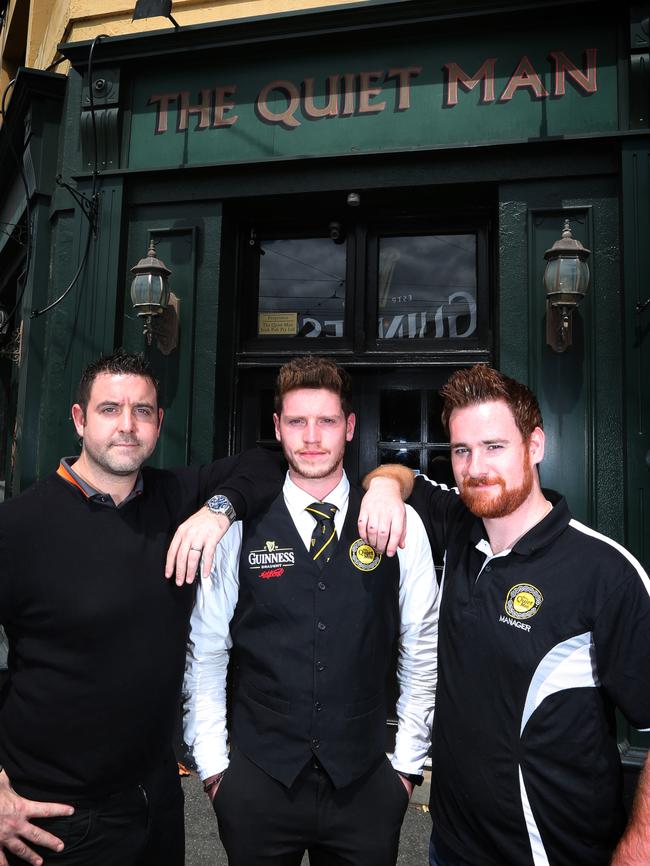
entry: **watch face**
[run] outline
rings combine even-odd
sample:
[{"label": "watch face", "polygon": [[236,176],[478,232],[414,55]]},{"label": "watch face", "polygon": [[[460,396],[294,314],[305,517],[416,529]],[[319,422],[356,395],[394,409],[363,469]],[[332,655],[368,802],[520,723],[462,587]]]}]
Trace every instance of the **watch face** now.
[{"label": "watch face", "polygon": [[217,495],[210,498],[206,503],[207,507],[214,513],[221,513],[228,517],[232,524],[235,519],[235,511],[229,499],[223,495]]}]

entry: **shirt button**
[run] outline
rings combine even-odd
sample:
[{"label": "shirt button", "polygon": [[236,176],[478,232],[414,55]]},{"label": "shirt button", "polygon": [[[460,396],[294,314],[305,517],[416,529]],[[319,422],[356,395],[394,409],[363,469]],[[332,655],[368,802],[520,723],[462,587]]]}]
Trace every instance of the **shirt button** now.
[{"label": "shirt button", "polygon": [[322,631],[323,631],[327,628],[326,624],[321,621],[320,620],[317,624],[317,628]]},{"label": "shirt button", "polygon": [[316,701],[314,705],[317,712],[320,712],[322,709],[322,705],[320,701]]},{"label": "shirt button", "polygon": [[314,749],[318,749],[320,746],[320,742],[318,739],[314,738],[313,740],[312,738],[312,746]]},{"label": "shirt button", "polygon": [[485,572],[490,572],[492,569],[493,568],[489,565],[487,565],[484,569]]},{"label": "shirt button", "polygon": [[317,661],[315,664],[318,671],[321,672],[325,670],[325,666],[321,661]]},{"label": "shirt button", "polygon": [[323,591],[326,589],[326,585],[323,581],[319,581],[317,585],[319,590]]}]

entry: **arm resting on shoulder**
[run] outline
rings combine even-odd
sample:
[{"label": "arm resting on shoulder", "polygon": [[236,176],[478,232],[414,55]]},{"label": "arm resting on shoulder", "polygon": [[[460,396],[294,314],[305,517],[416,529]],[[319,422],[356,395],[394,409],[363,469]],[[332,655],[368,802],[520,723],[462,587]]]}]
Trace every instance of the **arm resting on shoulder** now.
[{"label": "arm resting on shoulder", "polygon": [[370,472],[362,479],[362,487],[366,490],[370,489],[371,482],[377,479],[386,479],[396,482],[399,487],[400,498],[405,501],[409,498],[412,492],[415,479],[414,471],[400,464],[383,464]]},{"label": "arm resting on shoulder", "polygon": [[242,452],[238,457],[234,468],[225,479],[218,478],[209,488],[206,498],[218,494],[226,495],[235,509],[237,520],[246,520],[256,516],[267,509],[281,491],[285,479],[287,467],[283,454],[271,448],[257,447]]},{"label": "arm resting on shoulder", "polygon": [[[205,499],[212,495],[221,494],[229,500],[235,511],[236,519],[240,520],[252,517],[268,508],[281,490],[286,471],[286,465],[281,454],[266,448],[254,448],[244,452],[236,458],[226,458],[202,468],[202,486]],[[202,577],[208,577],[217,546],[232,523],[225,514],[215,514],[204,506],[178,526],[168,551],[164,575],[168,578],[175,574],[175,582],[180,585],[193,582],[199,563],[202,558]]]},{"label": "arm resting on shoulder", "polygon": [[361,484],[367,491],[361,505],[358,522],[360,536],[379,553],[393,556],[398,548],[404,548],[406,532],[406,521],[403,501],[409,497],[413,488],[414,476],[412,470],[398,464],[388,464],[379,467],[365,476]]},{"label": "arm resting on shoulder", "polygon": [[613,855],[611,866],[646,866],[650,861],[650,759],[647,758],[639,779],[632,812],[627,828]]}]

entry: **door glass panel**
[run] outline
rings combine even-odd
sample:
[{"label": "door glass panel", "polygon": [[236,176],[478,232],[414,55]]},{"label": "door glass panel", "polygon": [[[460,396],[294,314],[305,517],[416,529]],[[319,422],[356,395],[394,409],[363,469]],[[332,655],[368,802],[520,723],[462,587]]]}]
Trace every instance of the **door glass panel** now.
[{"label": "door glass panel", "polygon": [[444,431],[441,418],[443,403],[442,399],[437,392],[430,392],[428,396],[428,438],[430,442],[447,442],[447,436]]},{"label": "door glass panel", "polygon": [[399,463],[415,470],[420,471],[420,448],[391,448],[386,446],[379,448],[379,464],[390,463]]},{"label": "door glass panel", "polygon": [[336,244],[329,238],[312,238],[266,239],[260,243],[258,316],[257,335],[261,337],[275,337],[285,339],[289,337],[342,337],[344,333],[344,314],[346,287],[346,244]]},{"label": "door glass panel", "polygon": [[274,392],[271,390],[261,390],[259,397],[259,408],[258,431],[259,429],[258,443],[265,442],[269,444],[276,444],[274,421],[273,423],[274,403]]},{"label": "door glass panel", "polygon": [[379,439],[383,442],[412,442],[419,441],[421,435],[420,402],[420,392],[413,390],[382,390],[380,394],[380,418]]},{"label": "door glass panel", "polygon": [[437,482],[451,487],[455,486],[455,482],[451,465],[449,450],[430,450],[428,456],[426,473],[428,477]]},{"label": "door glass panel", "polygon": [[412,339],[431,338],[462,339],[472,337],[477,330],[477,238],[475,234],[447,234],[449,235],[386,236],[379,238],[378,287],[378,339]]}]

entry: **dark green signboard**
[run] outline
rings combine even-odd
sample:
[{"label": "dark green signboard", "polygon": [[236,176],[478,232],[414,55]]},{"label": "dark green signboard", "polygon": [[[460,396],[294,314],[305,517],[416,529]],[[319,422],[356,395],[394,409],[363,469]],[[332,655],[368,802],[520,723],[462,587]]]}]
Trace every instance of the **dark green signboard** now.
[{"label": "dark green signboard", "polygon": [[481,40],[447,40],[437,45],[429,39],[387,40],[385,44],[345,51],[252,57],[235,62],[183,63],[137,79],[132,86],[131,125],[128,166],[134,168],[208,164],[401,149],[447,147],[468,144],[509,142],[613,131],[618,127],[615,34],[589,25],[570,35],[547,32],[486,34]]}]

